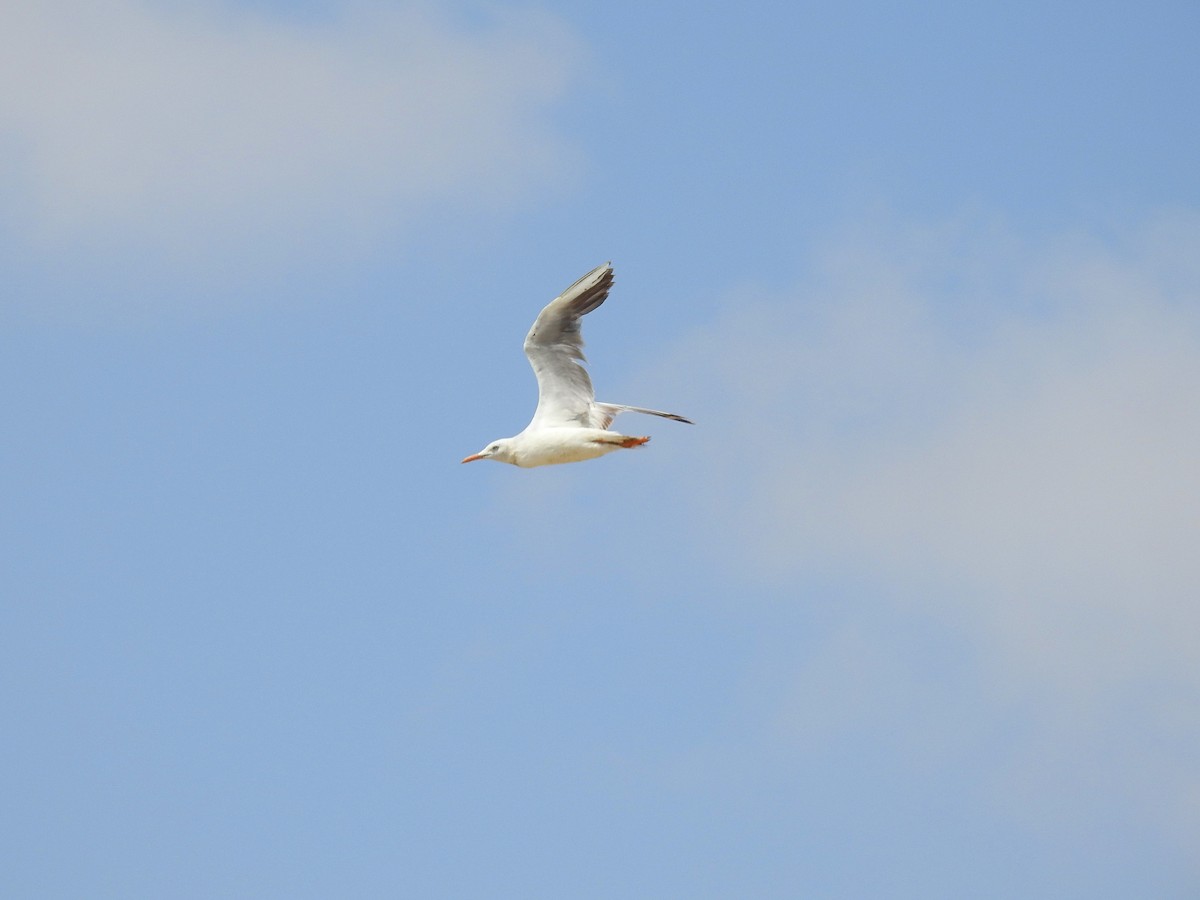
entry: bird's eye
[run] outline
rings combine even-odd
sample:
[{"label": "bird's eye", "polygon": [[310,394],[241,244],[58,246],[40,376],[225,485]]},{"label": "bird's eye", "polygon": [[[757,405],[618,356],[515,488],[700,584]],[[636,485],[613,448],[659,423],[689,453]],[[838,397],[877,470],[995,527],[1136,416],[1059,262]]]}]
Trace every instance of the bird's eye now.
[{"label": "bird's eye", "polygon": [[498,444],[494,444],[496,445],[492,445],[489,449],[489,452],[494,452],[499,450],[500,448]]}]

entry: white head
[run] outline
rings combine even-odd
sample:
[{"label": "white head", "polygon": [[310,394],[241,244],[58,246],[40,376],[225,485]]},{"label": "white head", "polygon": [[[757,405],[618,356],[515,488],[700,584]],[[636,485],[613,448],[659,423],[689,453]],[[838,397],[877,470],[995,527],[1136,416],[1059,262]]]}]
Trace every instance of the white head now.
[{"label": "white head", "polygon": [[512,443],[512,439],[506,438],[493,441],[478,453],[468,456],[461,461],[465,463],[481,459],[490,459],[516,465],[516,455]]}]

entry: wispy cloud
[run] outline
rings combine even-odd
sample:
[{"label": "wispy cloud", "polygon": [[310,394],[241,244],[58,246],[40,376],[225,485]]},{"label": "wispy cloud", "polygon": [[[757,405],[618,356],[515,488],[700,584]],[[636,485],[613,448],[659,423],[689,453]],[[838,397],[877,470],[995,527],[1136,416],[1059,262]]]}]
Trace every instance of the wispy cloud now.
[{"label": "wispy cloud", "polygon": [[787,299],[750,299],[694,338],[673,363],[679,371],[707,372],[695,386],[696,400],[738,434],[754,436],[754,448],[736,447],[714,461],[723,479],[737,481],[746,500],[735,505],[747,539],[733,542],[748,567],[780,573],[848,568],[926,588],[936,583],[966,590],[1005,640],[1054,679],[1100,684],[1138,672],[1142,662],[1194,675],[1186,635],[1200,626],[1200,609],[1189,601],[1200,586],[1200,563],[1191,549],[1200,513],[1200,301],[1195,260],[1200,257],[1200,221],[1181,217],[1108,242],[1063,239],[1046,248],[1018,247],[972,226],[895,234],[829,248],[820,258],[813,281]]},{"label": "wispy cloud", "polygon": [[315,242],[344,245],[374,239],[382,228],[404,223],[434,202],[461,202],[471,209],[511,199],[568,171],[571,153],[546,118],[572,77],[580,46],[559,22],[546,15],[516,14],[470,29],[423,5],[404,7],[346,4],[327,16],[302,20],[215,5],[200,9],[133,1],[69,0],[55,4],[7,3],[0,13],[0,179],[7,201],[3,225],[36,252],[54,253],[91,247],[128,252],[130,246],[191,261],[251,243],[261,255],[293,254]]},{"label": "wispy cloud", "polygon": [[[1200,559],[1195,550],[1200,521],[1200,217],[1170,216],[1110,238],[1064,237],[1034,246],[980,223],[886,229],[833,241],[813,257],[812,276],[793,292],[737,296],[721,320],[693,335],[670,362],[669,370],[689,374],[667,392],[700,420],[718,424],[686,491],[703,510],[693,520],[712,523],[706,555],[722,557],[744,577],[782,584],[854,583],[846,627],[878,652],[865,656],[834,653],[835,667],[816,680],[863,684],[863,665],[873,671],[855,702],[869,712],[892,706],[888,697],[928,694],[909,662],[876,672],[871,659],[909,659],[889,635],[870,627],[871,607],[935,622],[968,646],[994,715],[1020,710],[1030,737],[1013,742],[1005,784],[1025,784],[1029,798],[1044,796],[1047,783],[1074,783],[1080,797],[1107,784],[1129,792],[1177,835],[1200,830],[1188,801],[1200,788],[1184,759],[1200,742],[1195,720],[1180,714],[1200,702],[1194,636],[1200,632]],[[806,662],[796,674],[804,730],[814,726],[812,703],[841,722],[854,708],[827,709]],[[972,713],[957,720],[981,734],[995,730]],[[934,726],[944,707],[911,727]]]}]

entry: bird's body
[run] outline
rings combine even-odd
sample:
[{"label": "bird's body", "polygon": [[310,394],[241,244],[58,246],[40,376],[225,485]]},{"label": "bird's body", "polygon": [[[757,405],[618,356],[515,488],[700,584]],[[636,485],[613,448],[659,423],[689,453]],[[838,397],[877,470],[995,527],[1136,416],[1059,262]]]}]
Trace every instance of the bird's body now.
[{"label": "bird's body", "polygon": [[650,437],[631,437],[607,430],[617,415],[627,411],[659,416],[690,424],[689,420],[673,413],[595,401],[591,380],[581,364],[584,360],[580,318],[603,304],[613,283],[612,264],[603,265],[585,275],[541,311],[525,339],[524,348],[539,383],[539,402],[531,423],[518,435],[492,442],[483,450],[462,460],[493,459],[523,467],[529,467],[589,460],[611,452],[643,445]]}]

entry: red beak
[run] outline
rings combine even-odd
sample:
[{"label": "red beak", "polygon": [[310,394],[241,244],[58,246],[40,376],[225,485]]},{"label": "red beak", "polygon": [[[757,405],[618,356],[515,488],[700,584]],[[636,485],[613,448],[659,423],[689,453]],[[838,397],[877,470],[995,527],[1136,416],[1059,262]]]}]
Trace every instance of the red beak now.
[{"label": "red beak", "polygon": [[461,461],[462,463],[466,463],[480,459],[484,458],[483,454],[476,454],[468,456]]}]

